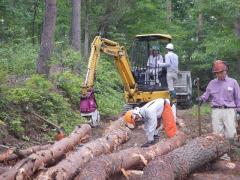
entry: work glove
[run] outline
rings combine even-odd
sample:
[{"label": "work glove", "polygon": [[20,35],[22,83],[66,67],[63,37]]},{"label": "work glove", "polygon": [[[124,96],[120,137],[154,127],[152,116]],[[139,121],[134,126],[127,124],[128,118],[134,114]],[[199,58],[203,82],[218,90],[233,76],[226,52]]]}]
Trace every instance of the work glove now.
[{"label": "work glove", "polygon": [[201,106],[203,102],[202,98],[198,97],[197,96],[196,101],[200,106]]},{"label": "work glove", "polygon": [[156,142],[152,141],[148,141],[141,146],[142,147],[148,147],[154,144]]}]

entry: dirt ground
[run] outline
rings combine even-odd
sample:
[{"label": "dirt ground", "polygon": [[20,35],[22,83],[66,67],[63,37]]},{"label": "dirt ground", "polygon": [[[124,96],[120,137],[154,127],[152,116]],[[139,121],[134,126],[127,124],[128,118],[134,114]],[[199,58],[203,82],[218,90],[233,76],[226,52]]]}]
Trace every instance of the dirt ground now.
[{"label": "dirt ground", "polygon": [[[29,132],[29,133],[30,141],[20,141],[15,137],[8,133],[4,127],[0,127],[1,134],[4,134],[4,137],[1,137],[1,143],[12,146],[23,147],[27,147],[39,144],[47,144],[45,142],[44,132],[38,134]],[[199,134],[199,129],[197,117],[194,117],[190,111],[192,110],[177,110],[177,116],[180,121],[184,122],[184,127],[181,127],[181,130],[185,132],[188,136],[189,140],[198,136]],[[232,174],[236,174],[240,175],[240,148],[233,147],[229,154],[232,160],[236,167],[233,169],[226,168],[225,170],[218,171],[220,170],[215,171],[212,165],[214,162],[210,163],[195,172],[214,173],[219,173]],[[132,134],[130,140],[118,147],[117,151],[131,147],[136,146],[140,146],[147,141],[145,133],[142,129],[135,129]],[[93,132],[91,140],[98,138],[102,136],[106,128],[110,125],[112,121],[118,119],[118,117],[109,117],[102,120],[99,128],[93,128]],[[202,134],[205,134],[211,132],[211,122],[209,116],[202,116],[201,119],[202,130]],[[35,128],[37,132],[43,131],[44,130],[40,130],[38,125],[28,128],[32,130]],[[164,131],[160,131],[160,140],[165,137]],[[4,149],[0,147],[0,152],[4,151]],[[0,162],[0,166],[4,166],[1,164]],[[191,177],[187,178],[191,180]],[[41,139],[40,136],[43,136]],[[119,179],[121,179],[119,175]],[[30,135],[33,134],[31,137]]]}]

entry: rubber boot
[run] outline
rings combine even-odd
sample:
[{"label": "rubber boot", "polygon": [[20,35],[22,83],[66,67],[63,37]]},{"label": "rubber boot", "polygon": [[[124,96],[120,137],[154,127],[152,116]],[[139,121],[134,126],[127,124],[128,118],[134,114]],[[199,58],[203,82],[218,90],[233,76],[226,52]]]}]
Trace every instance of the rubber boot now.
[{"label": "rubber boot", "polygon": [[177,102],[176,90],[172,90],[174,91],[170,91],[170,98],[171,104],[173,104]]}]

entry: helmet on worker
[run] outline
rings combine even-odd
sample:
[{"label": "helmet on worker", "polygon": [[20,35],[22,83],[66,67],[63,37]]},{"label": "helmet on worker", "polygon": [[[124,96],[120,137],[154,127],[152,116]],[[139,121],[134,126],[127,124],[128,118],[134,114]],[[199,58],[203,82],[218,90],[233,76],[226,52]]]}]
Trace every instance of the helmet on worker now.
[{"label": "helmet on worker", "polygon": [[160,50],[159,46],[152,46],[152,48],[150,49],[158,51]]},{"label": "helmet on worker", "polygon": [[225,62],[221,60],[215,60],[213,64],[213,67],[212,72],[215,73],[226,71],[228,70],[228,68]]},{"label": "helmet on worker", "polygon": [[174,48],[173,44],[172,43],[168,43],[166,46],[166,50],[167,49],[172,51]]},{"label": "helmet on worker", "polygon": [[140,108],[138,107],[136,107],[132,110],[130,110],[125,113],[124,118],[123,116],[124,121],[128,127],[132,129],[135,128],[135,124],[136,120],[142,117],[140,113]]}]

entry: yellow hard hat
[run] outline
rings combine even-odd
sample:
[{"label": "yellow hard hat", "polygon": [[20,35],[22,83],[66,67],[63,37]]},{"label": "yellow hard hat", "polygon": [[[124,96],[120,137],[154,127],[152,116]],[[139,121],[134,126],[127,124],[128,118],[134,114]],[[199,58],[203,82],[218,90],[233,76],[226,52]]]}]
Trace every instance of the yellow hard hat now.
[{"label": "yellow hard hat", "polygon": [[132,110],[130,110],[126,112],[123,118],[124,120],[124,121],[129,128],[134,128],[135,126],[135,121],[133,117],[131,116],[133,115]]}]

